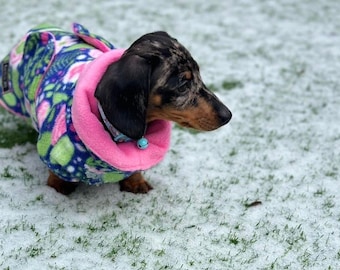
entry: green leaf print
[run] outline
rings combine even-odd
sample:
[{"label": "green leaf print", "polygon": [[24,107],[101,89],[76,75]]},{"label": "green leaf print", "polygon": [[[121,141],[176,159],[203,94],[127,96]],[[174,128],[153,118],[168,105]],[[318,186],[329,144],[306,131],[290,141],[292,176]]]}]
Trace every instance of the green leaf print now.
[{"label": "green leaf print", "polygon": [[50,157],[51,163],[58,164],[62,166],[66,166],[71,161],[75,151],[75,150],[73,145],[68,136],[63,136],[53,147],[51,151]]},{"label": "green leaf print", "polygon": [[3,98],[5,102],[8,106],[15,106],[17,104],[17,100],[14,94],[12,93],[6,93],[3,97]]},{"label": "green leaf print", "polygon": [[37,144],[37,150],[39,154],[41,157],[45,157],[47,155],[49,147],[51,146],[51,132],[44,132],[39,138]]}]

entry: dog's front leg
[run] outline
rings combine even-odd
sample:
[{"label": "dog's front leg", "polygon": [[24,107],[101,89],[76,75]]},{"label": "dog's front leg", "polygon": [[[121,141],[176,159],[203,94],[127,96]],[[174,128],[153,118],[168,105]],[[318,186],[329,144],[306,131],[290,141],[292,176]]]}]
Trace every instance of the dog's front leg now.
[{"label": "dog's front leg", "polygon": [[49,176],[47,182],[48,186],[52,187],[53,188],[58,192],[65,195],[69,195],[71,193],[75,191],[75,190],[78,185],[78,183],[68,182],[61,179],[56,175],[50,171],[49,172]]},{"label": "dog's front leg", "polygon": [[135,193],[147,193],[152,189],[153,189],[151,185],[146,181],[140,172],[136,172],[129,177],[119,182],[121,191],[125,191]]}]

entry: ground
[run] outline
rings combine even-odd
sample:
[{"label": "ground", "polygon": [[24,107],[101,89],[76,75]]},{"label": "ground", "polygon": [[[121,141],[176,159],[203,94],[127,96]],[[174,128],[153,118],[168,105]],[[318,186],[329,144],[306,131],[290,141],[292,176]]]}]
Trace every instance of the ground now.
[{"label": "ground", "polygon": [[157,30],[166,30],[187,47],[200,65],[202,76],[208,86],[226,103],[233,113],[233,120],[226,126],[211,133],[196,133],[174,126],[171,149],[163,162],[145,173],[155,190],[146,195],[120,194],[118,185],[105,185],[97,187],[82,186],[70,196],[62,196],[46,186],[47,171],[39,159],[34,145],[35,133],[22,121],[0,110],[0,269],[7,269],[284,269],[340,269],[340,263],[340,180],[338,167],[340,162],[340,94],[339,90],[340,66],[340,2],[328,0],[302,1],[284,0],[275,1],[251,0],[170,1],[155,3],[151,1],[83,1],[79,4],[72,0],[66,3],[58,0],[18,2],[0,0],[1,30],[0,58],[4,57],[9,50],[28,29],[44,21],[69,29],[73,21],[83,24],[93,32],[101,35],[124,49],[142,34]]}]

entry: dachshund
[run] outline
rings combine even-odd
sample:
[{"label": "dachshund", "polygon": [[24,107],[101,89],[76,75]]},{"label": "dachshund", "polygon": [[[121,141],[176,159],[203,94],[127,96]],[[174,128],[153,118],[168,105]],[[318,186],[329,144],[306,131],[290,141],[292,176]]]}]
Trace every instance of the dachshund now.
[{"label": "dachshund", "polygon": [[[230,110],[205,86],[201,78],[198,65],[186,48],[165,32],[155,32],[143,36],[133,43],[120,60],[110,66],[104,75],[96,91],[95,95],[98,100],[106,104],[106,115],[111,116],[110,120],[118,129],[123,130],[131,138],[141,138],[147,124],[158,119],[163,119],[175,122],[184,127],[205,131],[214,130],[229,122],[232,116]],[[121,190],[137,193],[146,193],[152,188],[139,171],[120,183]],[[129,108],[127,111],[118,108]],[[117,91],[109,91],[113,88]]]},{"label": "dachshund", "polygon": [[[202,131],[209,131],[214,130],[228,123],[232,116],[230,111],[202,81],[198,64],[184,46],[166,32],[159,31],[143,35],[133,43],[127,50],[123,51],[121,57],[117,60],[108,64],[102,74],[98,75],[98,81],[95,85],[93,96],[99,105],[99,121],[104,131],[109,134],[110,139],[116,144],[123,145],[140,139],[146,137],[146,131],[154,123],[158,121],[165,121],[174,122],[184,127]],[[119,181],[121,191],[136,193],[147,193],[153,188],[144,178],[140,170],[132,170],[128,175]],[[74,181],[67,181],[50,168],[50,173],[48,179],[48,185],[63,194],[68,194],[74,191],[78,183]],[[117,142],[110,131],[112,126],[127,138],[127,142]],[[2,66],[2,75],[7,74],[6,66]],[[2,79],[4,89],[8,84],[7,80]],[[59,155],[54,155],[54,159],[63,160]],[[62,166],[67,167],[66,163],[59,162]],[[69,146],[64,143],[63,150]],[[92,81],[91,77],[87,76],[87,80]],[[76,119],[73,127],[76,129]],[[78,111],[78,116],[83,114]],[[72,109],[74,114],[77,112]],[[46,147],[42,144],[41,148]]]}]

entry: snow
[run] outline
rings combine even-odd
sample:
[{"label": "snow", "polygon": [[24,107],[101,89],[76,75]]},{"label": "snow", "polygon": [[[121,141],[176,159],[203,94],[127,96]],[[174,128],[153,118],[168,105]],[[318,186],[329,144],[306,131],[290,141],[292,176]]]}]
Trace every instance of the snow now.
[{"label": "snow", "polygon": [[[105,185],[97,187],[82,186],[70,196],[62,196],[46,186],[47,171],[36,154],[35,146],[29,143],[0,149],[0,268],[6,269],[340,269],[340,194],[339,167],[340,132],[339,128],[340,110],[339,80],[340,76],[340,1],[281,0],[277,1],[247,0],[173,1],[161,2],[149,1],[84,1],[80,4],[73,0],[63,2],[59,0],[18,2],[0,0],[1,30],[0,58],[6,55],[9,50],[28,29],[44,21],[69,29],[72,22],[79,22],[95,33],[103,36],[124,49],[142,34],[157,30],[167,31],[187,47],[200,65],[203,79],[229,107],[233,113],[233,119],[228,125],[216,131],[198,134],[174,127],[171,149],[163,162],[144,174],[155,189],[147,195],[136,195],[119,192],[118,185]],[[6,122],[1,128],[15,128],[18,123]],[[1,110],[0,122],[11,119]],[[236,84],[231,90],[226,86],[230,81]],[[262,201],[260,205],[248,207],[254,201]]]}]

